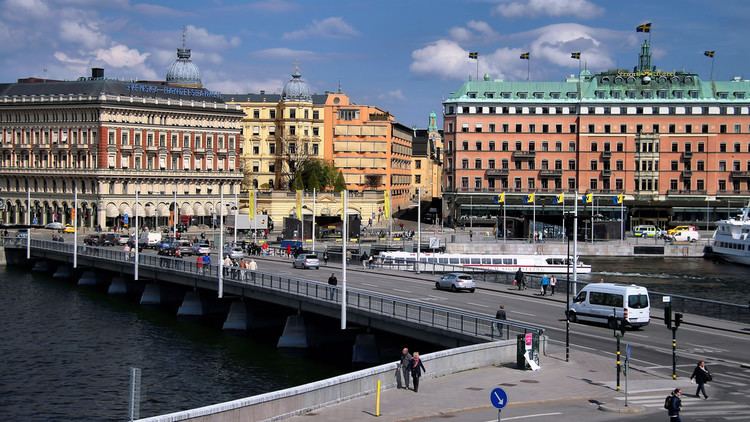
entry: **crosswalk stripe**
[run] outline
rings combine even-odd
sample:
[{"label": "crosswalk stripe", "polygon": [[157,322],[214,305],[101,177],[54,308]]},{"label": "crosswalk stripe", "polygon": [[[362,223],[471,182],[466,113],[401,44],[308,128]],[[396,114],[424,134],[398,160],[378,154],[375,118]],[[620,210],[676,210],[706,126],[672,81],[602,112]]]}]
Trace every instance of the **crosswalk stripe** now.
[{"label": "crosswalk stripe", "polygon": [[734,416],[723,416],[723,419],[732,421],[733,420],[747,420],[749,415],[745,414],[746,415]]}]

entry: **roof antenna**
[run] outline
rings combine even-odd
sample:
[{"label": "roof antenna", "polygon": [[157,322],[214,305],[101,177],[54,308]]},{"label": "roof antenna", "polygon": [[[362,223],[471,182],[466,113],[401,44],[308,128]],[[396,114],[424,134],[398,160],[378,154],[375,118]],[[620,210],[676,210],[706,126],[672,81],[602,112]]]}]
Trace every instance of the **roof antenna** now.
[{"label": "roof antenna", "polygon": [[341,82],[339,78],[338,83],[337,93],[341,94],[340,93],[342,92],[341,87]]},{"label": "roof antenna", "polygon": [[185,49],[186,47],[186,38],[187,26],[183,26],[182,35],[182,48]]}]

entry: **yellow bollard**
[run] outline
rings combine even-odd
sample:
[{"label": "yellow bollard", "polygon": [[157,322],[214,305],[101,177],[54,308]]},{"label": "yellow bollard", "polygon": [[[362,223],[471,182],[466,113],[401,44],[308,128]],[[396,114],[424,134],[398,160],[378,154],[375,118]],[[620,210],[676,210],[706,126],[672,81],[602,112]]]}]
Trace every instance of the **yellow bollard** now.
[{"label": "yellow bollard", "polygon": [[377,381],[376,400],[376,405],[375,416],[378,417],[380,416],[380,406],[381,386],[381,381],[379,380]]}]

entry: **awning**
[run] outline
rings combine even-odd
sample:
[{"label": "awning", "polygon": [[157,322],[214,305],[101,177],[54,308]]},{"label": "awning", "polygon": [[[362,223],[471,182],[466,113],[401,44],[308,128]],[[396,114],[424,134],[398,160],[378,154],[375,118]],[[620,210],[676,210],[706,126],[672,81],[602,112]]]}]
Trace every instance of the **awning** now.
[{"label": "awning", "polygon": [[131,208],[128,204],[124,203],[120,205],[119,210],[119,215],[127,215],[130,217],[134,216],[133,212]]},{"label": "awning", "polygon": [[193,214],[193,209],[189,204],[185,203],[180,208],[179,214],[182,215],[188,216],[192,216]]},{"label": "awning", "polygon": [[205,210],[205,215],[213,215],[215,211],[214,205],[211,203],[205,203],[203,206]]},{"label": "awning", "polygon": [[106,217],[113,218],[117,217],[121,214],[119,210],[114,204],[111,203],[106,205]]},{"label": "awning", "polygon": [[228,206],[225,203],[223,207],[218,205],[217,206],[216,211],[217,215],[224,216],[230,215],[230,213],[233,215]]},{"label": "awning", "polygon": [[144,207],[144,216],[149,217],[153,217],[155,214],[156,209],[154,205],[150,203]]},{"label": "awning", "polygon": [[164,217],[168,217],[170,214],[169,207],[163,203],[159,203],[161,204],[158,204],[157,209],[158,216]]},{"label": "awning", "polygon": [[[140,218],[141,217],[145,216],[145,210],[142,204],[138,204],[137,207],[137,214]],[[130,214],[130,216],[133,216],[135,214]]]},{"label": "awning", "polygon": [[196,216],[197,216],[201,217],[206,215],[206,211],[202,204],[194,204],[193,209],[195,217]]}]

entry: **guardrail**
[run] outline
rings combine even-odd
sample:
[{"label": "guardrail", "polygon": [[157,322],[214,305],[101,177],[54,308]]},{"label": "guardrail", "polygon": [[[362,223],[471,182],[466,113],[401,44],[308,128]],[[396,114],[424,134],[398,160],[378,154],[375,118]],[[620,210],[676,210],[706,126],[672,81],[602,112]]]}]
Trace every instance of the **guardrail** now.
[{"label": "guardrail", "polygon": [[[419,324],[486,340],[506,339],[517,333],[533,333],[541,335],[545,332],[543,328],[511,320],[498,320],[489,316],[404,298],[353,288],[347,288],[347,304],[348,308]],[[286,277],[260,271],[253,271],[233,266],[223,268],[224,284],[250,285],[328,303],[341,303],[341,289],[320,281]],[[218,278],[220,268],[217,262],[205,265],[185,259],[147,254],[138,254],[140,268],[163,269],[208,278]],[[89,257],[118,263],[134,262],[135,254],[112,248],[78,245],[78,253],[80,257]],[[39,249],[73,254],[73,245],[68,243],[31,239],[31,249]],[[26,248],[26,239],[4,238],[5,247]]]}]

